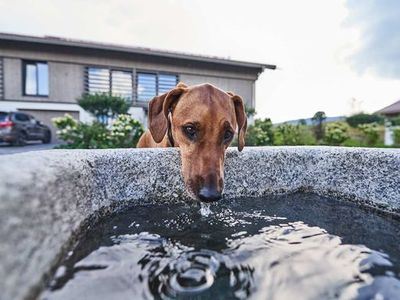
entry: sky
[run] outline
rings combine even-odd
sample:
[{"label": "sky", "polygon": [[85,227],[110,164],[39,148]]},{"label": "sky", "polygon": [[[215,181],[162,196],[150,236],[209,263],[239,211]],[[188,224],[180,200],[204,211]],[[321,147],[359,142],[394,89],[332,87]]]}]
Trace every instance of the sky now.
[{"label": "sky", "polygon": [[232,0],[79,0],[62,1],[58,0],[0,0],[0,31],[40,36],[47,35],[147,47],[278,65],[278,70],[265,70],[256,83],[256,117],[261,118],[269,117],[275,122],[311,117],[317,111],[325,111],[328,116],[348,115],[360,111],[371,113],[400,99],[400,0],[279,0],[250,0],[246,1]]}]

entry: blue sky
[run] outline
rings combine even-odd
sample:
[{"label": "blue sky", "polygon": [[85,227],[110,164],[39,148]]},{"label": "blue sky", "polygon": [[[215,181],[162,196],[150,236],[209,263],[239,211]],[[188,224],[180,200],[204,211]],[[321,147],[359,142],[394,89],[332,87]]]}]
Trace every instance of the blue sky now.
[{"label": "blue sky", "polygon": [[51,35],[180,51],[274,64],[280,68],[275,71],[266,71],[257,82],[257,117],[271,117],[274,122],[311,117],[315,111],[323,110],[330,116],[349,114],[360,110],[372,112],[400,99],[400,1],[390,0],[324,0],[280,0],[251,0],[247,1],[229,0],[104,0],[92,1],[28,0],[22,1],[0,0],[0,31],[38,35]]}]

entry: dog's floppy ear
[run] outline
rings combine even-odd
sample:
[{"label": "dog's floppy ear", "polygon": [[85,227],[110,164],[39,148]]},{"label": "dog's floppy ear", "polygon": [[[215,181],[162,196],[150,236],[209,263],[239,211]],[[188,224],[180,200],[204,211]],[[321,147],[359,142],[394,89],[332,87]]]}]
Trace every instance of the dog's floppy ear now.
[{"label": "dog's floppy ear", "polygon": [[181,95],[186,89],[178,84],[178,86],[172,90],[167,93],[155,97],[150,101],[149,106],[149,121],[148,121],[150,132],[153,138],[156,143],[160,143],[163,139],[166,134],[168,126],[168,117],[169,111],[173,104],[178,100]]},{"label": "dog's floppy ear", "polygon": [[236,95],[231,92],[226,92],[230,95],[235,107],[236,120],[238,125],[238,150],[241,151],[243,150],[245,143],[245,138],[247,127],[247,117],[245,111],[245,107],[242,99],[240,96]]}]

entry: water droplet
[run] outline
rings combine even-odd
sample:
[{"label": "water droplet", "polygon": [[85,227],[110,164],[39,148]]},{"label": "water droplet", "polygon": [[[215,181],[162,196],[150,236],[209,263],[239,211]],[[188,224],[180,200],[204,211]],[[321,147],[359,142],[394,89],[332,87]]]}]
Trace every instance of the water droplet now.
[{"label": "water droplet", "polygon": [[210,208],[210,204],[208,203],[206,203],[200,202],[200,214],[204,217],[208,217],[211,213],[212,215],[212,212]]}]

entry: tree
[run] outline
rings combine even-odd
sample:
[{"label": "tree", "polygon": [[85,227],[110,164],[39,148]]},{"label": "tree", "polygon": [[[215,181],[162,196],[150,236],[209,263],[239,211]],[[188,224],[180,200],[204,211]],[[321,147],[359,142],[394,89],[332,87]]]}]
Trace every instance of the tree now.
[{"label": "tree", "polygon": [[245,112],[248,117],[251,117],[257,114],[255,110],[255,108],[250,107],[246,105],[245,108]]},{"label": "tree", "polygon": [[85,94],[78,100],[78,104],[85,110],[89,112],[94,115],[99,122],[103,124],[108,124],[109,119],[114,119],[120,114],[127,114],[129,107],[129,103],[124,99],[120,97],[112,96],[103,92],[102,94]]},{"label": "tree", "polygon": [[312,118],[312,122],[315,124],[314,131],[315,136],[317,140],[319,140],[323,139],[324,135],[323,123],[326,118],[326,116],[325,112],[321,111],[317,111]]}]

